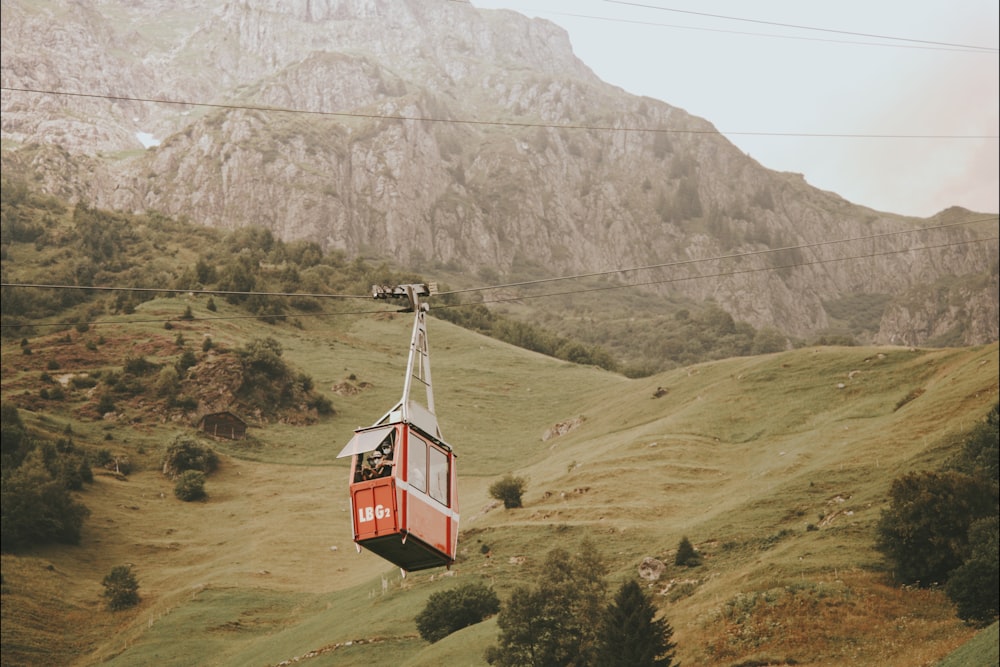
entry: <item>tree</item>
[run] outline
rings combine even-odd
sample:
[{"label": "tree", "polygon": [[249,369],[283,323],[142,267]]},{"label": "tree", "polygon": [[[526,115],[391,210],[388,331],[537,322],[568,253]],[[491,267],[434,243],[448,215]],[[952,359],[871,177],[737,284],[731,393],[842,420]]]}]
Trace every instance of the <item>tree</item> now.
[{"label": "tree", "polygon": [[891,506],[882,513],[877,529],[877,546],[892,562],[897,580],[903,583],[925,585],[945,582],[950,572],[962,564],[968,553],[968,529],[974,520],[996,514],[996,485],[983,479],[955,472],[924,472],[908,474],[893,481],[890,491]]},{"label": "tree", "polygon": [[509,599],[503,606],[498,616],[497,623],[500,630],[498,645],[489,647],[486,652],[485,657],[488,663],[500,667],[540,667],[556,663],[552,661],[546,650],[548,641],[555,629],[552,619],[545,614],[546,605],[543,591],[525,586],[519,586],[513,590]]},{"label": "tree", "polygon": [[480,582],[469,582],[447,591],[438,592],[431,595],[425,607],[416,618],[418,631],[424,640],[433,643],[460,629],[473,625],[498,612],[500,607],[499,599],[493,589]]},{"label": "tree", "polygon": [[606,565],[592,544],[585,539],[578,553],[571,555],[560,547],[548,553],[536,586],[516,588],[496,619],[500,630],[498,645],[487,650],[486,657],[489,662],[500,667],[564,667],[596,664],[598,624],[594,621],[601,618],[604,612],[606,592]]},{"label": "tree", "polygon": [[957,606],[957,614],[961,619],[977,624],[985,625],[996,619],[1000,611],[1000,574],[997,569],[1000,558],[1000,525],[996,516],[992,516],[977,521],[970,526],[969,535],[971,554],[967,561],[951,573],[946,588],[947,595]]},{"label": "tree", "polygon": [[687,537],[685,535],[678,545],[678,549],[675,558],[675,565],[680,566],[695,566],[700,565],[701,560],[697,552]]},{"label": "tree", "polygon": [[619,589],[613,601],[608,607],[600,629],[596,664],[606,667],[669,667],[673,665],[676,644],[672,642],[673,629],[664,618],[656,618],[656,608],[635,581],[626,581]]},{"label": "tree", "polygon": [[9,471],[6,467],[0,483],[0,506],[2,510],[0,521],[0,537],[3,551],[11,551],[36,544],[52,542],[74,544],[79,543],[83,522],[90,512],[87,508],[73,499],[65,483],[57,479],[47,467],[42,449],[34,447],[17,468]]},{"label": "tree", "polygon": [[175,485],[174,492],[176,497],[186,502],[191,501],[200,500],[206,497],[206,493],[204,489],[205,481],[205,474],[197,470],[186,470],[179,476]]},{"label": "tree", "polygon": [[526,488],[526,479],[518,477],[509,474],[492,484],[489,488],[489,492],[490,496],[503,502],[505,509],[518,508],[522,506],[522,496]]},{"label": "tree", "polygon": [[996,483],[1000,480],[1000,436],[1000,403],[994,405],[992,409],[985,419],[974,427],[965,441],[961,452],[954,462],[955,469],[966,474],[983,477]]},{"label": "tree", "polygon": [[137,580],[129,565],[120,565],[114,567],[109,574],[104,577],[102,584],[105,588],[103,596],[108,598],[108,608],[112,611],[117,611],[136,605],[139,601],[139,596],[137,592],[139,587]]}]

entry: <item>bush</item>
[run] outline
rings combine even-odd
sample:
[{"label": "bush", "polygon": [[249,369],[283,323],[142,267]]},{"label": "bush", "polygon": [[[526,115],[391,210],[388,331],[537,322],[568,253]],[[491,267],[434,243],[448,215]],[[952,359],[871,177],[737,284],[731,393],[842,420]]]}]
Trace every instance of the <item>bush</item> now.
[{"label": "bush", "polygon": [[490,496],[503,502],[505,509],[517,508],[522,507],[522,496],[526,488],[526,480],[520,477],[515,477],[509,474],[490,486],[489,491]]},{"label": "bush", "polygon": [[100,398],[97,409],[101,415],[114,412],[116,407],[112,396],[108,393],[103,393]]},{"label": "bush", "polygon": [[105,588],[103,596],[108,598],[108,608],[113,611],[117,611],[136,605],[139,601],[137,580],[129,565],[120,565],[113,568],[109,574],[104,577],[102,584]]},{"label": "bush", "polygon": [[163,456],[163,474],[172,477],[176,477],[189,470],[197,471],[208,474],[214,471],[218,465],[218,456],[210,447],[202,445],[190,437],[183,435],[177,435]]},{"label": "bush", "polygon": [[187,470],[178,477],[174,490],[174,493],[177,498],[186,502],[200,500],[206,497],[206,493],[204,489],[205,481],[205,474],[200,471],[194,470]]},{"label": "bush", "polygon": [[499,599],[493,589],[480,582],[469,582],[461,585],[454,589],[432,594],[423,610],[416,618],[417,627],[421,637],[427,641],[433,643],[460,629],[473,625],[498,612],[500,607]]}]

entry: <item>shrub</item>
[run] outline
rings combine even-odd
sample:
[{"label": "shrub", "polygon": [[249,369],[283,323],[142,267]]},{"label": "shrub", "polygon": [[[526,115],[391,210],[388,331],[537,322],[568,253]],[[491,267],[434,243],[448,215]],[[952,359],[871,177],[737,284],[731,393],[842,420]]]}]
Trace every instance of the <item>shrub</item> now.
[{"label": "shrub", "polygon": [[116,407],[112,396],[108,393],[103,393],[100,398],[98,405],[98,412],[103,415],[105,414],[114,412]]},{"label": "shrub", "polygon": [[218,456],[210,447],[202,445],[187,435],[178,435],[169,446],[163,457],[163,474],[171,477],[175,477],[189,470],[197,471],[207,474],[213,472],[218,465]]},{"label": "shrub", "polygon": [[314,398],[308,403],[309,407],[315,409],[319,415],[332,415],[335,411],[332,402],[324,395],[320,394],[316,394]]},{"label": "shrub", "polygon": [[289,369],[281,357],[283,352],[280,342],[271,337],[252,339],[240,353],[247,371],[258,373],[269,379],[275,379],[282,378],[288,375]]},{"label": "shrub", "polygon": [[526,488],[526,480],[520,477],[515,477],[509,474],[492,484],[489,488],[489,492],[490,496],[503,502],[505,509],[517,508],[522,507],[522,496]]},{"label": "shrub", "polygon": [[136,376],[144,375],[158,368],[158,364],[148,361],[145,357],[141,356],[137,357],[127,356],[124,363],[124,372]]},{"label": "shrub", "polygon": [[493,589],[480,582],[469,582],[461,585],[454,589],[435,593],[431,595],[425,607],[416,618],[417,627],[421,637],[427,641],[433,643],[460,629],[473,625],[498,612],[500,607],[499,599]]},{"label": "shrub", "polygon": [[186,502],[204,499],[207,495],[204,489],[205,481],[205,474],[197,470],[186,470],[179,476],[175,485],[174,492],[176,497]]},{"label": "shrub", "polygon": [[105,588],[103,596],[108,599],[108,608],[113,611],[121,610],[136,605],[139,601],[137,580],[129,565],[120,565],[114,567],[109,574],[104,577],[102,584]]}]

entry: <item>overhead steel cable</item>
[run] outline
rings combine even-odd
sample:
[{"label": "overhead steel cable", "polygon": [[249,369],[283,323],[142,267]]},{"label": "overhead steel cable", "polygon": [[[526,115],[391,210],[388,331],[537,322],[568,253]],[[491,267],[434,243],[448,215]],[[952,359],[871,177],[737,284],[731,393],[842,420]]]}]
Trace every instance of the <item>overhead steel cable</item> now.
[{"label": "overhead steel cable", "polygon": [[457,307],[490,303],[514,302],[523,300],[564,296],[594,292],[641,287],[709,278],[724,277],[752,273],[774,271],[805,266],[886,256],[896,254],[937,249],[980,242],[1000,240],[1000,236],[995,236],[899,250],[890,250],[846,257],[830,258],[791,263],[778,266],[757,267],[718,272],[714,273],[675,277],[632,283],[628,283],[537,294],[485,299],[476,303],[450,304],[438,304],[435,308]]},{"label": "overhead steel cable", "polygon": [[[771,271],[857,259],[862,259],[990,241],[997,241],[1000,237],[968,239],[928,246],[902,248],[844,257],[810,260],[777,266],[757,267],[638,282],[529,295],[522,295],[455,304],[438,304],[434,308],[451,308],[490,303],[497,303],[647,286],[707,278]],[[941,229],[958,225],[995,220],[996,216],[975,220],[839,240],[814,243],[740,254],[727,255],[638,267],[475,288],[437,292],[435,296],[484,291],[661,268],[758,256],[774,252],[809,248],[841,243],[869,240],[901,234]],[[180,321],[211,321],[249,319],[273,319],[293,317],[309,317],[376,314],[397,311],[380,309],[351,312],[339,312],[272,314],[200,318],[175,317],[149,320],[112,320],[88,322],[29,323],[1,324],[2,328],[38,326],[60,326],[175,322]],[[20,283],[0,283],[0,287],[9,288],[21,287],[76,290],[132,291],[180,293],[222,294],[218,291],[121,287]],[[225,294],[245,296],[309,296],[337,298],[370,299],[371,295],[331,295],[285,292],[242,292],[226,291]]]},{"label": "overhead steel cable", "polygon": [[0,324],[0,328],[53,327],[72,327],[80,325],[91,327],[110,325],[156,324],[170,323],[235,321],[251,319],[258,320],[298,318],[311,318],[329,316],[362,315],[380,314],[395,311],[377,310],[365,310],[363,311],[348,311],[338,312],[263,314],[208,317],[186,317],[178,316],[166,318],[97,320],[83,322],[77,321],[43,322]]},{"label": "overhead steel cable", "polygon": [[563,12],[536,11],[532,9],[533,13],[555,16],[661,28],[704,32],[749,37],[755,37],[859,46],[867,46],[926,50],[964,53],[993,55],[997,50],[986,47],[958,45],[951,46],[915,43],[911,44],[892,42],[879,42],[850,40],[771,33],[754,32],[698,26],[673,24],[633,19]]},{"label": "overhead steel cable", "polygon": [[[863,241],[902,235],[933,231],[997,220],[998,216],[979,218],[923,227],[885,232],[863,236],[815,242],[747,252],[681,260],[642,266],[615,269],[471,288],[458,289],[438,292],[438,296],[521,287],[554,282],[573,280],[702,263],[744,258],[794,250],[798,250]],[[199,294],[225,296],[302,297],[344,299],[370,299],[372,295],[311,293],[301,292],[250,291],[207,289],[162,288],[99,285],[95,286],[45,283],[13,283],[3,282],[0,287],[79,290],[85,291],[134,292],[176,294]]]},{"label": "overhead steel cable", "polygon": [[636,267],[599,271],[573,275],[516,282],[492,286],[452,290],[438,294],[454,294],[521,287],[539,284],[619,274],[623,273],[663,268],[729,259],[735,259],[792,250],[798,250],[845,243],[870,240],[911,233],[937,230],[989,221],[998,219],[997,215],[982,218],[912,229],[900,230],[844,239],[815,242],[791,246],[738,253],[705,258],[697,258]]},{"label": "overhead steel cable", "polygon": [[96,291],[133,292],[178,294],[199,294],[225,296],[270,296],[293,297],[332,298],[341,299],[370,299],[372,295],[310,293],[292,292],[269,292],[203,289],[161,288],[113,286],[95,286],[37,283],[1,283],[1,287],[28,287],[46,289],[72,289]]},{"label": "overhead steel cable", "polygon": [[685,10],[623,0],[603,0],[605,3],[688,15],[786,28],[884,40],[945,47],[951,47],[981,51],[987,53],[996,53],[998,48],[902,37],[837,29],[800,25],[775,21],[729,16],[689,10]]},{"label": "overhead steel cable", "polygon": [[276,113],[285,113],[336,117],[487,126],[529,128],[542,128],[612,132],[734,136],[790,137],[805,138],[962,140],[1000,139],[1000,135],[922,134],[842,133],[746,131],[726,131],[715,129],[646,128],[630,126],[596,125],[503,120],[485,120],[462,118],[447,118],[354,112],[340,112],[245,104],[234,104],[188,101],[130,96],[3,86],[0,91],[132,102]]}]

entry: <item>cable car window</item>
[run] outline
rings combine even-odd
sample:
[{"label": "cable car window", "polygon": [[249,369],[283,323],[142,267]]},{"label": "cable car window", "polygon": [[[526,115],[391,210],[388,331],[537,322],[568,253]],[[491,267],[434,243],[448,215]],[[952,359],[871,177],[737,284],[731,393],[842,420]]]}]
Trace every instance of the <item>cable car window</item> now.
[{"label": "cable car window", "polygon": [[426,442],[411,432],[409,440],[408,457],[408,473],[407,480],[411,487],[418,491],[426,493],[427,450],[427,446]]},{"label": "cable car window", "polygon": [[444,452],[432,446],[429,451],[429,495],[436,500],[448,506],[449,500],[448,494],[449,488],[449,464],[448,457]]}]

